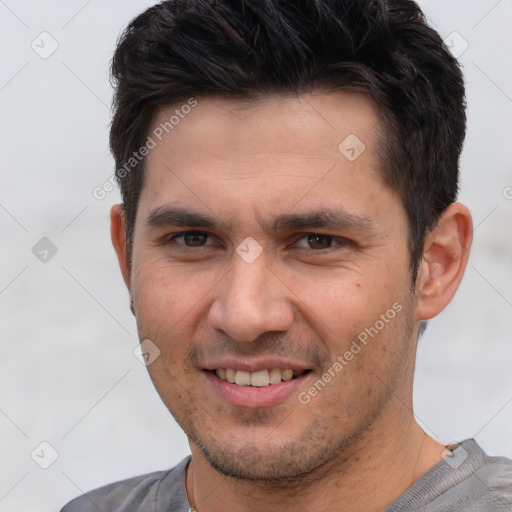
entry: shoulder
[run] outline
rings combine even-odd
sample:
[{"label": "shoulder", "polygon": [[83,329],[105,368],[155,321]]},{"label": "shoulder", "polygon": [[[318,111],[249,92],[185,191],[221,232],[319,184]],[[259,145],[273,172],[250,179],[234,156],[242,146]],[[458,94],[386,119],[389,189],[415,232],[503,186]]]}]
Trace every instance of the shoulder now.
[{"label": "shoulder", "polygon": [[482,493],[485,497],[489,505],[489,510],[498,511],[512,511],[512,460],[504,457],[491,457],[486,455],[484,464],[476,471],[474,476],[483,484]]},{"label": "shoulder", "polygon": [[471,506],[470,510],[477,512],[498,511],[512,511],[512,460],[504,457],[497,457],[489,456],[474,440],[470,439],[460,444],[458,448],[454,453],[460,453],[459,458],[448,462],[448,466],[445,470],[445,481],[453,484],[446,494],[453,494],[454,502],[460,502]]},{"label": "shoulder", "polygon": [[386,512],[403,512],[413,510],[420,512],[512,512],[512,460],[504,457],[492,457],[486,454],[473,439],[469,439],[451,447],[452,452],[432,468],[409,488]]},{"label": "shoulder", "polygon": [[[60,512],[93,512],[104,511],[127,512],[159,512],[165,510],[179,511],[188,509],[185,484],[185,472],[191,457],[187,457],[171,470],[149,473],[110,484],[86,493],[74,499],[63,508]],[[175,503],[175,508],[168,508],[170,503]],[[162,509],[160,505],[167,507]]]}]

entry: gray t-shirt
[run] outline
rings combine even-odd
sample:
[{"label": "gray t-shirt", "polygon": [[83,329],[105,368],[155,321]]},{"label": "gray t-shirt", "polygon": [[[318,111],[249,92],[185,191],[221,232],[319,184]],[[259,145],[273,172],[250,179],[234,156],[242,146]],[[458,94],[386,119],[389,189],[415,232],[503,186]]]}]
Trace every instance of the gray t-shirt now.
[{"label": "gray t-shirt", "polygon": [[[414,483],[402,496],[383,512],[417,511],[422,512],[483,512],[512,511],[512,460],[502,457],[489,457],[477,444],[474,440],[470,439],[463,442],[453,449],[452,454],[439,462]],[[187,497],[185,483],[186,469],[191,457],[188,457],[171,470],[151,473],[108,485],[85,494],[72,501],[63,508],[61,512],[189,512],[190,506]]]}]

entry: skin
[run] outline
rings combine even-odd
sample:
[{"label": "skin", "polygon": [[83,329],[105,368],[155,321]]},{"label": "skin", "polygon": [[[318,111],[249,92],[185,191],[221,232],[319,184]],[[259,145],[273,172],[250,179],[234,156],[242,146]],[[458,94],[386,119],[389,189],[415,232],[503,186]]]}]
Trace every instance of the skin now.
[{"label": "skin", "polygon": [[[149,153],[135,226],[132,265],[127,260],[123,210],[118,204],[111,211],[112,240],[130,293],[141,340],[150,339],[161,353],[147,369],[161,397],[189,437],[192,457],[187,474],[188,500],[199,512],[273,510],[305,507],[309,512],[333,510],[382,510],[398,498],[417,479],[441,459],[444,446],[426,435],[414,420],[411,397],[419,322],[434,317],[449,303],[462,279],[471,243],[471,217],[464,205],[453,203],[427,238],[416,285],[412,292],[406,214],[398,197],[381,179],[375,141],[381,127],[379,108],[366,96],[352,92],[316,93],[297,97],[271,96],[251,103],[198,97],[198,105]],[[310,370],[290,397],[271,407],[236,407],[223,400],[213,389],[203,371],[211,361],[227,357],[245,361],[274,356]],[[307,404],[299,403],[298,392],[306,392],[348,349],[359,334],[377,322],[396,303],[402,308]],[[304,216],[324,209],[346,216],[353,222],[271,226],[280,215]],[[214,226],[195,228],[189,218],[183,226],[165,222],[165,216],[154,216],[166,207],[211,217]],[[365,150],[352,162],[337,147],[351,133],[365,144]],[[250,264],[235,250],[249,236],[257,241],[263,252]],[[161,110],[152,122],[155,127],[172,115],[175,107]]]}]

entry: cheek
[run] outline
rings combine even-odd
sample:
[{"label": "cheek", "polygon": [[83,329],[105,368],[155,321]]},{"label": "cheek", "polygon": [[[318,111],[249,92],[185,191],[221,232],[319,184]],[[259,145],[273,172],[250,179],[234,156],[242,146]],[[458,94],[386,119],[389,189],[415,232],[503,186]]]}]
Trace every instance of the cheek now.
[{"label": "cheek", "polygon": [[[310,275],[287,275],[286,280],[288,288],[293,292],[291,296],[301,317],[325,343],[333,356],[345,352],[353,339],[368,329],[374,328],[376,321],[378,329],[384,334],[390,331],[391,324],[400,319],[392,305],[397,304],[403,306],[404,298],[407,294],[408,281],[396,277],[391,270],[386,273],[376,270],[373,274],[370,268],[363,272],[332,269],[327,273],[323,272]],[[388,321],[382,326],[381,314]]]},{"label": "cheek", "polygon": [[188,290],[179,279],[173,279],[157,266],[149,265],[140,269],[132,280],[132,290],[136,311],[136,316],[140,339],[148,338],[160,346],[167,338],[175,339],[174,332],[179,325],[181,319],[185,317],[191,301]]},{"label": "cheek", "polygon": [[183,361],[189,344],[197,330],[203,328],[207,317],[208,308],[211,303],[216,284],[219,280],[219,273],[211,271],[196,271],[191,272],[182,266],[171,265],[164,261],[147,261],[132,275],[132,291],[135,304],[138,329],[140,339],[149,339],[157,345],[165,359],[177,361]]},{"label": "cheek", "polygon": [[199,303],[205,292],[207,282],[199,276],[189,273],[182,267],[170,265],[163,261],[153,261],[149,260],[139,267],[132,279],[132,287],[133,295],[138,311],[146,317],[151,317],[154,321],[163,322],[170,324],[178,322],[186,313]]}]

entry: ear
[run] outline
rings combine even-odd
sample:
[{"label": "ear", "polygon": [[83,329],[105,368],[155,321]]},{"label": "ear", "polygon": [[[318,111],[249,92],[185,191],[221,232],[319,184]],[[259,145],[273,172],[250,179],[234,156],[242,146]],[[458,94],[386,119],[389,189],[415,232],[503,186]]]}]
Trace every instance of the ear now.
[{"label": "ear", "polygon": [[427,320],[439,314],[450,302],[459,286],[465,271],[472,241],[473,228],[471,214],[465,206],[459,203],[453,203],[444,211],[437,224],[426,237],[425,241],[422,261],[420,265],[416,285],[416,295],[417,299],[416,316],[417,320]]},{"label": "ear", "polygon": [[118,260],[122,276],[129,291],[130,289],[131,268],[127,254],[126,245],[125,215],[125,211],[122,204],[117,204],[112,206],[110,212],[111,230],[111,238]]}]

